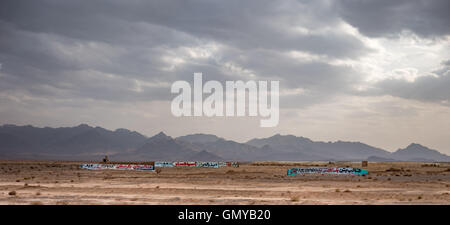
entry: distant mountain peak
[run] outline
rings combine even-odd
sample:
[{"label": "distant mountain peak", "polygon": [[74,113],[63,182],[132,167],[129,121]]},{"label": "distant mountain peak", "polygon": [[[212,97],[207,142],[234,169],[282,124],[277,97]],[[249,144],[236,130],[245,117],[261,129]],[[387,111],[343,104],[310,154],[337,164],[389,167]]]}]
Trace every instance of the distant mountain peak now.
[{"label": "distant mountain peak", "polygon": [[426,160],[435,161],[446,161],[450,160],[450,156],[443,154],[438,151],[416,143],[412,143],[403,149],[399,149],[391,155],[397,158],[402,157],[403,160],[410,161],[422,161]]},{"label": "distant mountain peak", "polygon": [[272,136],[267,139],[274,139],[281,140],[286,141],[284,140],[297,141],[303,141],[312,142],[312,140],[308,138],[302,136],[298,136],[287,134],[289,135],[283,135],[278,133]]},{"label": "distant mountain peak", "polygon": [[215,142],[221,140],[225,140],[215,135],[209,134],[195,133],[197,134],[193,134],[177,137],[176,139],[180,141],[190,142],[191,143],[195,142],[200,143],[206,143]]},{"label": "distant mountain peak", "polygon": [[162,131],[160,132],[155,136],[166,136],[167,138],[167,135]]},{"label": "distant mountain peak", "polygon": [[114,132],[129,133],[130,131],[130,130],[123,128],[119,128],[114,131]]},{"label": "distant mountain peak", "polygon": [[167,140],[172,139],[171,137],[166,135],[165,133],[161,131],[162,132],[160,132],[149,139],[154,140]]},{"label": "distant mountain peak", "polygon": [[77,128],[93,128],[87,124],[83,123],[79,125],[78,124]]},{"label": "distant mountain peak", "polygon": [[412,144],[408,145],[406,149],[415,149],[419,148],[426,149],[430,149],[420,144],[416,143],[410,143]]},{"label": "distant mountain peak", "polygon": [[397,151],[401,152],[404,151],[402,152],[415,151],[433,151],[433,150],[427,147],[417,143],[413,143],[409,144],[406,148],[402,149],[398,149]]},{"label": "distant mountain peak", "polygon": [[210,161],[219,160],[223,160],[223,159],[215,154],[212,153],[205,150],[203,150],[195,154],[190,157],[190,160]]}]

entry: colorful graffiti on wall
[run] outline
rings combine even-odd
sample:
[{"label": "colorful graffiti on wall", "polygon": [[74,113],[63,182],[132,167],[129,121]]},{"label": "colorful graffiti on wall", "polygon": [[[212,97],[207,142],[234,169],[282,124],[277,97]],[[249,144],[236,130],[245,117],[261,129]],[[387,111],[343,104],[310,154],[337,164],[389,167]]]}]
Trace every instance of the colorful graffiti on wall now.
[{"label": "colorful graffiti on wall", "polygon": [[152,165],[147,165],[125,164],[83,164],[79,167],[83,169],[96,170],[104,170],[108,169],[121,170],[153,170],[157,167],[197,167],[208,168],[231,167],[239,167],[238,162],[191,162],[185,161],[175,162],[161,161],[157,161]]},{"label": "colorful graffiti on wall", "polygon": [[196,166],[196,162],[174,162],[173,165],[177,167],[194,167]]},{"label": "colorful graffiti on wall", "polygon": [[312,174],[337,174],[356,175],[363,175],[368,174],[368,171],[357,168],[336,168],[318,167],[315,167],[311,168],[296,168],[288,169],[287,174],[288,175]]},{"label": "colorful graffiti on wall", "polygon": [[237,162],[155,162],[155,167],[187,167],[185,166],[192,167],[197,167],[210,168],[229,167],[239,167],[239,163]]},{"label": "colorful graffiti on wall", "polygon": [[156,161],[155,163],[155,167],[174,167],[174,166],[173,162],[172,162]]},{"label": "colorful graffiti on wall", "polygon": [[239,163],[237,162],[218,162],[220,168],[221,167],[239,167]]},{"label": "colorful graffiti on wall", "polygon": [[145,165],[127,164],[83,164],[79,167],[83,169],[96,170],[105,170],[109,169],[116,170],[131,170],[148,171],[152,171],[154,170],[154,166],[152,165]]},{"label": "colorful graffiti on wall", "polygon": [[211,168],[219,168],[219,163],[217,162],[196,162],[196,167]]}]

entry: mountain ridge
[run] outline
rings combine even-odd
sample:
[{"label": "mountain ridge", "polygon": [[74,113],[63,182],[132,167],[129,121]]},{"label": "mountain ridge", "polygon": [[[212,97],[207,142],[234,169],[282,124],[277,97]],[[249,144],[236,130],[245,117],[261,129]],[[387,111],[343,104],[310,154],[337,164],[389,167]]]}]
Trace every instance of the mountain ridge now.
[{"label": "mountain ridge", "polygon": [[399,148],[396,152],[391,152],[359,142],[338,141],[330,142],[314,141],[306,137],[276,134],[266,138],[255,138],[243,143],[225,139],[212,134],[206,134],[196,133],[173,138],[161,132],[151,137],[147,137],[138,132],[120,128],[113,131],[100,127],[95,127],[84,124],[72,127],[52,128],[48,127],[40,128],[29,125],[23,126],[18,126],[10,124],[0,125],[0,159],[40,159],[92,160],[104,155],[109,155],[110,159],[125,160],[173,160],[207,160],[268,161],[272,160],[289,161],[354,161],[371,159],[375,161],[450,161],[450,157],[438,151],[416,143],[412,143],[404,148]]}]

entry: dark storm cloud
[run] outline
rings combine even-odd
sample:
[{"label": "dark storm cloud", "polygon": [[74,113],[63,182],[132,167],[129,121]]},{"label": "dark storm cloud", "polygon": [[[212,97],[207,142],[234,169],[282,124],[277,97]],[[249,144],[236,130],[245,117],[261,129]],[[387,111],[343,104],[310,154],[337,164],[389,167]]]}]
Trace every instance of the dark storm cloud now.
[{"label": "dark storm cloud", "polygon": [[413,99],[424,101],[442,102],[448,104],[450,100],[450,76],[437,77],[427,76],[417,78],[414,82],[409,82],[402,80],[386,80],[381,82],[377,84],[376,89],[376,94],[387,94],[404,98]]},{"label": "dark storm cloud", "polygon": [[217,1],[132,1],[92,1],[88,4],[75,2],[41,1],[24,2],[20,1],[5,1],[1,19],[13,23],[22,29],[38,32],[53,33],[73,38],[121,44],[145,43],[147,47],[158,45],[164,45],[174,47],[189,43],[173,40],[168,32],[180,31],[202,39],[212,40],[245,49],[258,48],[301,50],[341,57],[355,57],[368,50],[360,41],[349,35],[336,33],[332,36],[314,34],[298,35],[290,30],[299,26],[309,29],[327,26],[332,27],[337,24],[336,16],[330,7],[317,1],[305,1],[300,3],[288,1],[283,4],[271,1],[229,1],[225,2]]},{"label": "dark storm cloud", "polygon": [[441,64],[443,65],[450,66],[450,59],[447,60],[442,62]]},{"label": "dark storm cloud", "polygon": [[361,77],[359,73],[358,73],[348,66],[332,65],[325,62],[315,61],[304,61],[293,58],[283,53],[264,50],[254,50],[256,51],[247,52],[245,57],[241,58],[237,58],[234,62],[242,67],[250,70],[259,75],[260,79],[265,79],[273,77],[281,79],[285,87],[290,88],[297,88],[312,89],[329,93],[333,92],[335,93],[349,88],[350,85],[360,81]]},{"label": "dark storm cloud", "polygon": [[[280,53],[294,50],[334,58],[357,58],[372,51],[353,35],[332,28],[339,25],[338,17],[327,2],[311,1],[277,3],[272,1],[138,1],[91,1],[83,3],[74,1],[14,1],[2,1],[0,12],[0,62],[3,66],[2,90],[19,90],[31,95],[58,98],[87,98],[117,101],[166,100],[171,97],[168,86],[149,85],[139,86],[139,81],[158,84],[162,82],[166,84],[180,79],[191,81],[193,72],[202,72],[207,80],[219,80],[246,79],[245,75],[224,71],[224,67],[230,63],[252,71],[259,77],[270,76],[284,81],[285,87],[313,89],[312,93],[322,91],[329,94],[346,89],[355,77],[353,73],[344,74],[351,70],[321,62],[299,62]],[[197,48],[209,43],[217,44],[221,48],[208,60],[189,58],[181,48]],[[247,58],[251,61],[240,61],[239,58]],[[177,56],[183,61],[177,64]]]},{"label": "dark storm cloud", "polygon": [[[363,81],[364,75],[347,66],[331,64],[327,61],[339,59],[356,60],[374,51],[357,37],[341,29],[342,18],[366,34],[373,36],[390,36],[405,28],[424,35],[448,34],[448,28],[444,26],[449,17],[439,10],[445,7],[446,2],[436,1],[429,3],[406,1],[377,3],[352,2],[306,1],[186,1],[94,0],[86,2],[46,0],[37,1],[5,0],[0,8],[0,61],[2,65],[0,80],[1,91],[19,92],[34,96],[67,99],[83,98],[113,101],[136,101],[167,100],[171,98],[169,86],[175,80],[192,80],[193,72],[203,72],[205,80],[268,79],[281,80],[281,88],[299,88],[307,90],[309,95],[288,96],[289,105],[297,105],[319,103],[334,95],[350,93],[354,85]],[[189,49],[202,48],[207,45],[218,47],[206,58],[189,56]],[[287,54],[292,51],[297,51],[320,57],[325,60],[296,59]],[[226,69],[230,65],[239,67],[242,71]],[[252,72],[257,77],[250,78],[244,71]],[[370,12],[371,7],[379,9],[377,13]]]},{"label": "dark storm cloud", "polygon": [[356,27],[364,34],[373,37],[392,36],[396,36],[404,30],[408,30],[413,32],[420,36],[431,37],[446,35],[450,35],[450,16],[449,12],[450,8],[450,1],[446,0],[375,0],[371,1],[363,0],[339,0],[336,5],[339,13],[347,22]]},{"label": "dark storm cloud", "polygon": [[448,60],[441,62],[441,67],[437,69],[430,75],[421,76],[412,81],[407,81],[403,79],[389,79],[383,80],[377,83],[372,90],[365,92],[365,94],[376,95],[390,95],[410,99],[420,100],[421,101],[442,103],[446,105],[450,105],[450,65],[448,65]]}]

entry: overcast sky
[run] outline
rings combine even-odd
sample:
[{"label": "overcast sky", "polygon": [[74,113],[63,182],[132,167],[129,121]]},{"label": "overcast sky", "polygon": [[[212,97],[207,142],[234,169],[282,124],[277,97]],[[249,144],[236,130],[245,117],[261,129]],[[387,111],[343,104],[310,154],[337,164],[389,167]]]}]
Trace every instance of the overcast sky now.
[{"label": "overcast sky", "polygon": [[[81,123],[112,129],[125,128],[151,136],[162,131],[174,137],[192,133],[210,133],[237,141],[245,141],[255,137],[268,137],[277,133],[301,136],[323,141],[359,141],[392,151],[415,141],[450,155],[450,0],[386,0],[364,1],[360,0],[324,1],[258,1],[221,0],[189,1],[181,0],[141,1],[137,0],[81,1],[41,0],[33,1],[3,0],[0,9],[0,124],[32,125],[42,127],[76,126]],[[170,94],[170,85],[177,80],[192,81],[194,72],[202,72],[204,80],[280,80],[280,124],[273,128],[259,128],[260,117],[179,117],[173,117],[170,111],[170,102],[176,95]]]}]

